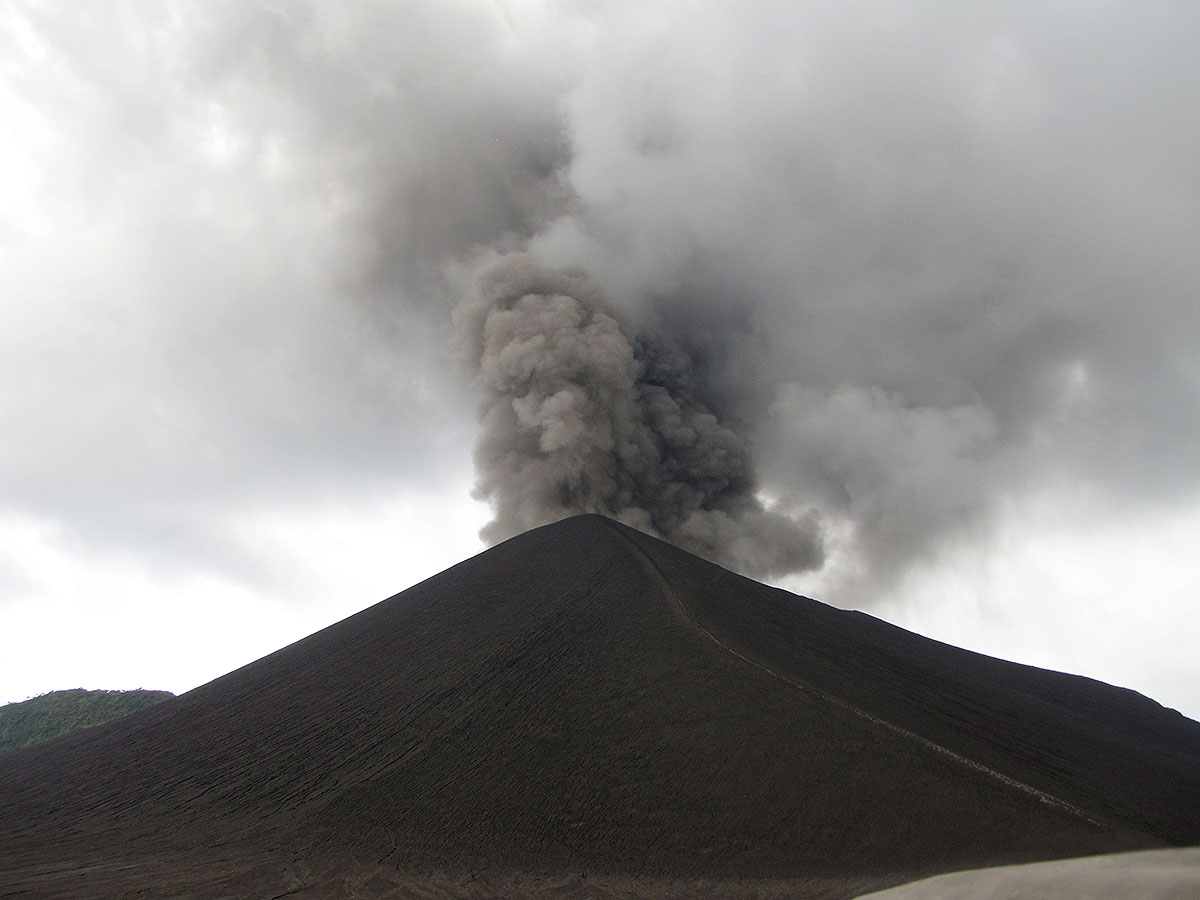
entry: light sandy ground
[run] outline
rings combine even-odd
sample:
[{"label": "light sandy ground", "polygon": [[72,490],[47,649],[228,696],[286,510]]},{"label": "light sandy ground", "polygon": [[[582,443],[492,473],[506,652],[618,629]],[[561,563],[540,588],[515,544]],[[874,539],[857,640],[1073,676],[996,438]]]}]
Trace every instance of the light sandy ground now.
[{"label": "light sandy ground", "polygon": [[968,871],[938,876],[863,896],[860,900],[1021,900],[1197,900],[1200,896],[1200,847],[1145,851]]}]

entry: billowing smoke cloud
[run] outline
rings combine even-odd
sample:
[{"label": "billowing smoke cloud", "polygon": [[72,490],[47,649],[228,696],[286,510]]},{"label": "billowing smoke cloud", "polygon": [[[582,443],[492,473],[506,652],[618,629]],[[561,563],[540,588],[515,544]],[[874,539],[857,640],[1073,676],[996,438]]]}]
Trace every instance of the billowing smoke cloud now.
[{"label": "billowing smoke cloud", "polygon": [[482,534],[491,543],[576,513],[593,512],[608,515],[718,562],[760,577],[779,576],[816,567],[823,561],[821,535],[812,517],[799,521],[766,509],[757,494],[748,444],[714,415],[697,395],[688,358],[663,337],[639,332],[630,316],[581,271],[548,269],[524,254],[504,258],[479,275],[476,300],[458,311],[463,357],[483,395],[479,413],[482,430],[475,452],[478,496],[491,502],[496,516]]},{"label": "billowing smoke cloud", "polygon": [[1196,93],[1181,35],[1197,26],[1197,12],[1177,7],[1152,20],[1126,2],[1083,13],[1073,4],[1051,3],[1032,13],[1008,4],[977,3],[967,15],[933,3],[856,3],[838,7],[750,2],[672,14],[606,7],[565,110],[573,153],[564,175],[575,196],[567,211],[533,237],[527,249],[552,265],[580,265],[662,330],[693,360],[705,403],[754,442],[765,492],[791,508],[820,510],[828,556],[819,596],[868,607],[903,585],[909,574],[995,540],[1001,518],[1042,504],[1070,510],[1080,520],[1135,515],[1197,497],[1194,461],[1200,449],[1200,395],[1195,338],[1200,332],[1200,264],[1185,244],[1199,239],[1200,182],[1187,150],[1197,139],[1195,123],[1177,115]]}]

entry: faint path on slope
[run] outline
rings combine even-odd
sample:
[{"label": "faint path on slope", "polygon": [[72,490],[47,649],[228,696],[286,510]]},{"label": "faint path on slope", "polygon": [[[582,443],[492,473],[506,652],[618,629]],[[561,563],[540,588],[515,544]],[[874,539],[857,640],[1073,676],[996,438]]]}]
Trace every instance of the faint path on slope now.
[{"label": "faint path on slope", "polygon": [[643,562],[648,572],[694,627],[714,643],[729,653],[799,691],[839,707],[854,715],[925,747],[965,767],[990,777],[1035,799],[1041,803],[1076,817],[1101,830],[1108,830],[1106,826],[1072,804],[995,770],[911,731],[887,721],[836,696],[792,678],[786,674],[764,663],[747,656],[728,644],[702,624],[683,600],[653,557],[619,527],[612,523],[612,528]]}]

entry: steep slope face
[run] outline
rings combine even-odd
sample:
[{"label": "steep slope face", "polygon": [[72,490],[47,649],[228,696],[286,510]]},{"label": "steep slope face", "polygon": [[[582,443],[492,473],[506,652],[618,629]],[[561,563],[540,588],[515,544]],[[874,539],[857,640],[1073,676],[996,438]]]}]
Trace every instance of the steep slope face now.
[{"label": "steep slope face", "polygon": [[629,537],[649,555],[703,629],[730,649],[798,683],[999,772],[1034,789],[1178,845],[1200,844],[1200,724],[1135,692],[1081,677],[1010,663],[933,641],[858,612],[843,611],[747,580],[726,570],[689,565],[688,554],[635,532]]},{"label": "steep slope face", "polygon": [[[625,876],[804,879],[836,897],[949,869],[1153,846],[1164,841],[1134,798],[1109,806],[1092,804],[1082,788],[1064,798],[1020,778],[1029,756],[1019,747],[993,748],[987,703],[958,731],[946,724],[938,703],[946,666],[903,678],[896,650],[915,636],[757,585],[601,518],[589,515],[527,533],[245,668],[130,719],[0,757],[0,869],[36,885],[41,860],[61,868],[64,845],[81,866],[133,866],[111,882],[151,889],[202,878],[203,861],[280,873],[371,865],[390,871],[577,871]],[[1184,757],[1200,748],[1192,722],[1178,745]],[[1049,742],[1086,759],[1073,734]],[[981,746],[1002,757],[1007,769],[970,755]],[[1105,716],[1104,704],[1071,712],[1087,721]],[[974,686],[970,679],[947,687],[956,697]],[[946,652],[928,641],[912,654]],[[195,872],[180,869],[183,852]]]}]

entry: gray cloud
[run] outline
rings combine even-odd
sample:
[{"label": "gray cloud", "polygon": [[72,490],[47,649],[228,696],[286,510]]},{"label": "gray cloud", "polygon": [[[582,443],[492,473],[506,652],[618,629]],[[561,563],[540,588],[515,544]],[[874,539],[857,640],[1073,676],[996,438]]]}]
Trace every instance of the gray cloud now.
[{"label": "gray cloud", "polygon": [[[999,507],[1056,490],[1086,497],[1097,514],[1194,502],[1200,433],[1200,272],[1194,36],[1200,14],[1181,4],[971,3],[680,3],[358,2],[339,4],[178,3],[169,12],[92,4],[90,18],[52,4],[18,3],[6,11],[4,98],[20,142],[9,147],[0,235],[9,297],[0,331],[1,489],[8,508],[69,523],[92,540],[163,541],[184,549],[196,534],[221,532],[228,510],[358,493],[442,473],[467,458],[473,398],[449,360],[452,308],[471,292],[475,275],[507,253],[534,253],[551,282],[578,265],[631,311],[600,303],[633,355],[633,401],[612,396],[613,410],[665,435],[672,416],[706,410],[748,477],[728,495],[754,506],[752,483],[781,510],[818,510],[830,528],[829,565],[856,573],[850,602],[863,602],[953,543],[984,539]],[[687,374],[685,390],[659,411],[637,368],[652,361]],[[523,412],[552,443],[572,417],[552,405]],[[509,510],[497,535],[534,519]]]},{"label": "gray cloud", "polygon": [[7,436],[0,450],[0,497],[8,511],[57,522],[73,543],[161,558],[169,566],[246,569],[246,552],[231,535],[231,520],[255,510],[379,496],[411,480],[457,482],[471,437],[470,401],[447,354],[454,289],[441,270],[465,250],[523,240],[555,207],[554,169],[563,152],[551,76],[522,59],[495,10],[472,3],[326,6],[300,3],[285,8],[221,2],[176,5],[171,12],[90,7],[87,17],[43,4],[17,4],[5,13],[12,69],[3,86],[20,138],[4,160],[12,181],[3,248],[7,295],[0,334],[0,406]]},{"label": "gray cloud", "polygon": [[1188,470],[1200,445],[1200,382],[1195,364],[1200,266],[1185,247],[1199,237],[1200,184],[1185,149],[1198,137],[1195,121],[1178,113],[1195,99],[1184,35],[1197,25],[1194,12],[1161,4],[1150,18],[1130,4],[1085,12],[1068,3],[1039,7],[1037,14],[985,3],[959,15],[937,5],[854,4],[837,10],[754,4],[689,15],[688,34],[705,35],[694,48],[663,19],[632,10],[597,42],[597,66],[567,102],[575,152],[567,175],[578,195],[572,211],[536,238],[530,248],[553,263],[581,263],[613,291],[645,307],[697,362],[711,406],[739,424],[758,447],[765,490],[789,504],[818,507],[837,535],[829,558],[848,574],[838,601],[867,603],[911,568],[959,542],[985,540],[1001,506],[1055,491],[1086,498],[1095,513],[1195,500],[1197,481]]}]

